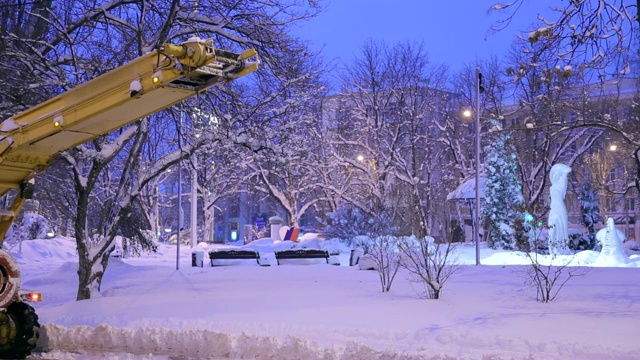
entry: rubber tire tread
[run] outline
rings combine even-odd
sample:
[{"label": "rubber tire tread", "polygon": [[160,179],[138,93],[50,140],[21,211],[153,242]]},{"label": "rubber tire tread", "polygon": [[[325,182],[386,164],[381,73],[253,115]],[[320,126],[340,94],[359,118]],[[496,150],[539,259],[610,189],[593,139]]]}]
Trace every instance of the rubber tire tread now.
[{"label": "rubber tire tread", "polygon": [[36,347],[37,341],[39,338],[40,323],[38,321],[38,317],[33,307],[26,303],[21,301],[14,301],[7,309],[7,314],[13,317],[16,327],[17,335],[11,349],[0,351],[0,359],[24,359],[31,354],[32,350]]}]

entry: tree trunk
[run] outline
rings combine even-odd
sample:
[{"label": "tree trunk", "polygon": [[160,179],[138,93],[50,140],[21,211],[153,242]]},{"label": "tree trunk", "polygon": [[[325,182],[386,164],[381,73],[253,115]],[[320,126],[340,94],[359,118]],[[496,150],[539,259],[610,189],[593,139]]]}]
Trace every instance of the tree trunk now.
[{"label": "tree trunk", "polygon": [[[111,251],[104,251],[112,244],[113,240],[108,241],[108,246],[106,238],[102,238],[98,243],[87,232],[87,220],[88,212],[79,210],[74,225],[76,242],[78,253],[78,278],[77,301],[89,299],[99,295],[101,283],[109,258]],[[78,201],[78,209],[87,209],[89,201],[89,191],[83,189],[78,191],[79,196]]]},{"label": "tree trunk", "polygon": [[212,242],[216,239],[214,238],[215,230],[214,225],[215,217],[215,208],[213,204],[210,206],[203,206],[203,218],[204,216],[203,225],[203,237],[205,242]]},{"label": "tree trunk", "polygon": [[[110,252],[106,252],[95,260],[89,259],[79,261],[78,270],[79,285],[78,287],[76,300],[78,301],[99,297],[101,284],[104,274],[104,269],[106,269]],[[100,265],[96,267],[97,260],[100,260]]]}]

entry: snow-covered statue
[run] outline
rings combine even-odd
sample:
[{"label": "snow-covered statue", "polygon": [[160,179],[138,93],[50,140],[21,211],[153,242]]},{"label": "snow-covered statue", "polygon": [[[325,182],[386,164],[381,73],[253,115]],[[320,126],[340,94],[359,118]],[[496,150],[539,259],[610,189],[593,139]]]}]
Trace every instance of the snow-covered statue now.
[{"label": "snow-covered statue", "polygon": [[595,238],[602,244],[602,249],[595,263],[596,265],[605,266],[615,266],[621,263],[627,263],[629,259],[622,247],[625,237],[623,232],[615,227],[615,224],[613,218],[608,218],[606,227],[598,231]]},{"label": "snow-covered statue", "polygon": [[568,219],[567,210],[564,201],[568,181],[567,177],[571,170],[569,166],[562,164],[555,164],[550,171],[550,179],[551,183],[550,192],[550,209],[548,218],[549,234],[548,244],[550,253],[552,255],[566,254],[570,252],[569,248]]}]

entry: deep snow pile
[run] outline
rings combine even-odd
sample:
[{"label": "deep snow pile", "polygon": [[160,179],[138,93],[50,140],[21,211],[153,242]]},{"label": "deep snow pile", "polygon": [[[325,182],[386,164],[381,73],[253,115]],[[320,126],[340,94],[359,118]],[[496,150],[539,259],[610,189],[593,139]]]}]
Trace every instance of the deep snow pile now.
[{"label": "deep snow pile", "polygon": [[[23,288],[42,290],[45,300],[35,306],[44,327],[40,349],[51,351],[33,355],[37,359],[247,359],[554,359],[637,359],[640,349],[634,335],[640,319],[639,255],[631,255],[625,267],[599,267],[569,282],[556,301],[546,305],[535,301],[535,290],[523,284],[527,258],[520,253],[498,251],[482,248],[482,264],[495,266],[465,266],[446,286],[441,300],[421,300],[414,285],[402,271],[388,294],[379,293],[378,273],[347,266],[331,266],[320,260],[310,265],[298,265],[295,260],[276,266],[272,250],[292,247],[293,243],[276,243],[263,239],[251,245],[270,261],[273,266],[261,267],[254,261],[236,261],[230,266],[191,268],[191,249],[185,246],[180,250],[180,269],[176,270],[176,246],[160,245],[158,253],[136,258],[112,259],[104,279],[101,298],[76,302],[77,264],[72,239],[24,241],[22,254],[16,254],[25,278]],[[335,243],[311,239],[296,246],[327,246],[341,253],[341,264],[348,265],[348,250]],[[474,264],[474,246],[463,245],[458,250],[460,264]],[[576,265],[592,264],[599,254],[592,252],[581,252],[573,259]]]}]

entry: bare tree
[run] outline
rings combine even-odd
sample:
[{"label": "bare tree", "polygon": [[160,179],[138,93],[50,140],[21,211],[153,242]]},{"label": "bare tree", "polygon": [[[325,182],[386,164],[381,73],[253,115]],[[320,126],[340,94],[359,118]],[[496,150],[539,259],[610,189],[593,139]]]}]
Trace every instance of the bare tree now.
[{"label": "bare tree", "polygon": [[[608,98],[620,100],[624,76],[636,71],[639,61],[638,45],[640,21],[638,13],[640,2],[631,0],[580,0],[563,3],[558,2],[559,6],[553,9],[554,19],[539,17],[539,24],[523,42],[528,46],[520,45],[521,56],[517,63],[514,74],[520,78],[539,68],[540,59],[544,59],[548,65],[553,58],[558,67],[546,67],[542,69],[552,76],[537,78],[549,80],[564,72],[579,74],[592,83],[597,79],[602,82],[600,89],[605,90]],[[597,133],[605,130],[618,136],[633,149],[636,171],[634,185],[640,192],[640,149],[637,135],[637,111],[632,111],[627,119],[613,118],[608,111],[588,115],[571,124],[552,120],[556,128],[550,133],[554,136],[568,131]],[[522,4],[523,0],[516,0],[506,5],[497,4],[492,7],[497,11],[505,11],[508,15],[504,22],[497,24],[498,29],[508,26],[511,18]],[[637,99],[631,104],[624,105],[633,109],[637,103]],[[597,96],[592,89],[587,91],[591,97]]]},{"label": "bare tree", "polygon": [[439,299],[446,282],[457,272],[461,269],[454,252],[455,248],[455,244],[449,241],[443,242],[436,242],[433,237],[427,236],[420,238],[413,236],[401,238],[399,248],[402,255],[402,267],[409,272],[410,280],[424,288],[423,294],[426,298],[433,299]]},{"label": "bare tree", "polygon": [[[385,54],[392,50],[384,44],[368,41],[362,48],[362,56],[358,58],[346,69],[342,79],[344,86],[342,97],[345,101],[345,112],[339,113],[348,119],[335,119],[336,122],[349,122],[348,128],[335,130],[332,145],[335,157],[348,173],[353,171],[352,184],[357,190],[348,201],[374,216],[391,208],[392,178],[392,156],[390,150],[398,144],[399,127],[390,120],[391,111],[396,101],[388,92],[395,87],[397,79],[391,76],[391,68],[386,62],[391,58]],[[349,131],[350,127],[356,131]]]},{"label": "bare tree", "polygon": [[[572,166],[582,160],[602,134],[603,130],[592,128],[574,128],[578,123],[606,112],[608,107],[602,105],[599,99],[593,98],[586,74],[570,66],[564,66],[550,53],[541,53],[537,59],[538,65],[526,71],[522,68],[508,67],[506,73],[514,79],[514,88],[518,103],[511,112],[506,128],[513,131],[514,144],[519,162],[518,173],[523,189],[523,194],[526,207],[533,210],[538,216],[544,214],[547,210],[543,195],[548,185],[547,175],[552,165],[559,162]],[[511,64],[519,64],[525,56],[521,50],[527,48],[526,44],[514,46],[510,60]],[[524,123],[535,124],[532,129],[525,129]]]},{"label": "bare tree", "polygon": [[[534,45],[537,50],[528,53],[532,61],[527,62],[527,68],[534,66],[533,61],[540,53],[551,52],[555,54],[556,59],[566,64],[580,64],[596,70],[601,74],[625,74],[630,71],[631,51],[640,23],[638,12],[640,1],[628,0],[573,0],[565,3],[558,1],[558,6],[551,8],[553,15],[549,18],[538,16],[539,25],[528,34],[526,41]],[[506,4],[497,4],[492,7],[493,10],[507,12],[507,18],[496,25],[498,30],[508,26],[514,13],[519,9],[524,0],[516,0]]]},{"label": "bare tree", "polygon": [[321,76],[323,68],[316,55],[308,53],[301,57],[293,53],[284,60],[288,67],[282,76],[287,88],[283,88],[287,95],[273,100],[265,107],[262,115],[255,118],[263,124],[255,128],[256,138],[267,139],[261,151],[252,151],[246,155],[252,160],[249,166],[254,176],[253,189],[272,197],[285,212],[291,226],[299,226],[300,219],[324,198],[321,192],[321,173],[323,160],[318,129],[318,116],[319,101],[326,91]]},{"label": "bare tree", "polygon": [[[214,38],[216,45],[231,50],[237,50],[256,47],[265,65],[253,83],[247,85],[268,92],[280,86],[279,96],[286,95],[284,76],[287,70],[281,61],[285,54],[291,54],[292,48],[303,49],[287,32],[291,24],[314,15],[318,8],[297,0],[281,0],[268,3],[203,1],[185,4],[175,1],[116,1],[100,2],[59,0],[54,7],[52,2],[39,2],[34,6],[21,9],[25,19],[20,25],[35,21],[38,31],[27,33],[3,31],[1,38],[6,54],[16,59],[12,64],[20,64],[33,78],[31,84],[22,83],[25,88],[40,88],[55,94],[95,77],[167,42],[180,41],[195,35]],[[132,212],[133,203],[152,177],[159,174],[181,158],[186,157],[207,138],[212,144],[221,141],[221,136],[212,134],[175,151],[175,147],[154,158],[154,170],[141,174],[140,156],[149,133],[147,119],[110,136],[104,136],[64,154],[65,168],[74,180],[75,196],[70,197],[74,202],[75,235],[79,253],[79,277],[78,300],[89,298],[99,291],[102,277],[108,263],[108,256],[119,227]],[[235,107],[246,107],[239,119],[248,119],[252,113],[257,113],[267,101],[258,96],[242,99]],[[233,85],[227,85],[225,92],[234,93]],[[119,164],[108,165],[115,159],[122,159]],[[103,221],[97,222],[98,214],[104,214]],[[100,183],[118,186],[101,188]],[[238,133],[231,138],[238,140]],[[2,12],[10,17],[13,13]],[[225,130],[235,129],[232,125]],[[99,190],[109,189],[108,193]],[[19,102],[17,98],[9,101]]]},{"label": "bare tree", "polygon": [[220,210],[216,208],[216,203],[225,198],[241,192],[243,185],[248,183],[251,176],[247,164],[242,157],[238,157],[236,153],[228,147],[222,146],[217,146],[208,151],[202,151],[197,154],[198,189],[198,194],[202,198],[203,214],[203,241],[209,241],[214,240],[215,233],[214,226],[215,212]]},{"label": "bare tree", "polygon": [[373,41],[363,44],[361,56],[347,66],[341,78],[343,85],[342,93],[326,101],[325,106],[330,108],[329,118],[334,118],[331,136],[328,136],[332,157],[341,170],[342,178],[350,183],[348,188],[338,188],[341,199],[373,215],[384,212],[391,214],[394,223],[406,234],[414,233],[422,236],[429,234],[440,226],[433,214],[434,204],[444,200],[439,184],[452,184],[448,181],[456,169],[456,162],[449,150],[461,144],[458,138],[443,147],[444,138],[448,130],[447,124],[454,124],[451,117],[457,98],[455,94],[446,90],[446,68],[431,65],[423,45],[414,43],[400,43],[391,45]]}]

